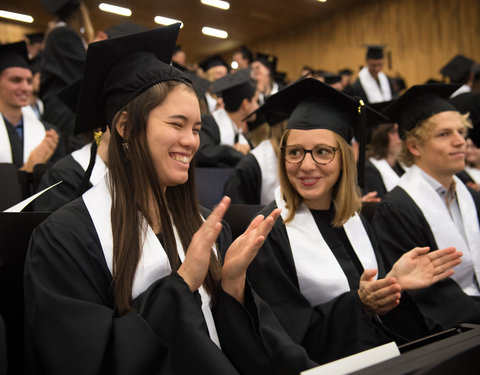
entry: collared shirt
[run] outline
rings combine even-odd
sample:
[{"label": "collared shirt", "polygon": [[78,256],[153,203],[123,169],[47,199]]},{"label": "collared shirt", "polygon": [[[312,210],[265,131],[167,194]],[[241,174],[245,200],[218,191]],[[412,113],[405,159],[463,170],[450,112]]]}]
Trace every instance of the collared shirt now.
[{"label": "collared shirt", "polygon": [[19,138],[23,145],[23,138],[24,130],[23,121],[23,117],[22,117],[17,125],[13,125],[6,117],[2,115],[5,123],[7,127],[10,127],[14,128]]},{"label": "collared shirt", "polygon": [[450,189],[447,189],[440,183],[421,169],[420,170],[421,174],[426,181],[432,186],[442,199],[446,206],[451,218],[459,230],[463,238],[467,241],[466,235],[463,222],[461,215],[459,206],[455,191],[455,183],[453,179]]}]

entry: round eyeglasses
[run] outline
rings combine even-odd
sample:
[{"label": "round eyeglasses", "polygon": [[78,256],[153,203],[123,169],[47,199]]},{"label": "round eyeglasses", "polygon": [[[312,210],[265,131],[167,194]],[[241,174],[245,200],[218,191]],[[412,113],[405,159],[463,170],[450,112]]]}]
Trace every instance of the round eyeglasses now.
[{"label": "round eyeglasses", "polygon": [[287,162],[293,164],[298,164],[302,163],[307,153],[310,153],[314,162],[318,164],[324,165],[329,163],[335,158],[335,152],[339,149],[328,145],[320,144],[309,150],[304,149],[301,145],[289,145],[281,147],[283,154],[283,159]]}]

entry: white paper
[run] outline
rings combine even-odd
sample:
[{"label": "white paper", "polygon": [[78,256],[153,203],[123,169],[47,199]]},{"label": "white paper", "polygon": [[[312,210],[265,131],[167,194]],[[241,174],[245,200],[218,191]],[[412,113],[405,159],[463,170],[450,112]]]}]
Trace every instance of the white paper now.
[{"label": "white paper", "polygon": [[397,345],[393,342],[385,344],[344,358],[343,358],[317,367],[303,372],[300,375],[341,375],[348,374],[396,357],[400,355]]},{"label": "white paper", "polygon": [[52,188],[63,182],[63,180],[62,180],[33,195],[11,207],[3,211],[4,212],[21,212],[27,205],[47,191]]}]

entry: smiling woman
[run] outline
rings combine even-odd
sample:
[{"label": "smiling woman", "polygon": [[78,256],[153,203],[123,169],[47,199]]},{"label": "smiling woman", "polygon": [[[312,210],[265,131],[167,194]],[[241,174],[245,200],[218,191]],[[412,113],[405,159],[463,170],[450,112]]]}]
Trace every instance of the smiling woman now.
[{"label": "smiling woman", "polygon": [[[94,43],[89,46],[78,104],[76,131],[80,132],[108,125],[111,132],[108,154],[108,172],[105,178],[79,198],[55,212],[35,231],[26,261],[25,288],[26,307],[27,365],[31,374],[128,374],[293,374],[315,365],[300,346],[294,344],[284,332],[265,303],[259,299],[246,281],[246,270],[279,215],[278,209],[266,218],[258,216],[244,233],[232,243],[228,226],[221,225],[230,200],[224,197],[212,213],[197,206],[192,159],[199,145],[200,117],[199,103],[191,82],[182,72],[169,65],[179,28],[178,24],[167,27]],[[220,252],[226,254],[222,262]]]},{"label": "smiling woman", "polygon": [[357,213],[361,207],[354,154],[350,143],[362,117],[358,113],[363,111],[368,123],[382,119],[381,115],[367,106],[363,106],[356,100],[314,79],[305,79],[293,84],[270,98],[268,104],[290,116],[281,142],[282,156],[279,160],[280,187],[275,191],[275,200],[261,212],[266,215],[278,208],[282,209],[282,221],[277,221],[259,253],[248,269],[249,279],[256,290],[271,306],[284,328],[294,341],[304,347],[312,359],[321,364],[390,341],[401,343],[431,333],[418,309],[405,291],[426,287],[453,274],[451,268],[460,262],[461,253],[452,248],[429,252],[429,248],[414,248],[398,260],[387,274],[372,232],[367,222]]}]

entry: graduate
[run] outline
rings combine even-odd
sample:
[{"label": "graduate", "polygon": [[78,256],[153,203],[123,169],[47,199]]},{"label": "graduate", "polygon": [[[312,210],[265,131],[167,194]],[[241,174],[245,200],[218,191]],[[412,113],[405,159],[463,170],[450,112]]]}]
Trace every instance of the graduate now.
[{"label": "graduate", "polygon": [[466,115],[461,115],[447,99],[459,86],[438,84],[413,86],[396,101],[385,109],[385,113],[399,124],[403,140],[400,160],[411,168],[401,177],[397,187],[385,196],[375,213],[374,226],[380,246],[387,261],[393,264],[411,245],[428,246],[432,249],[439,247],[454,246],[463,253],[462,264],[456,267],[454,275],[427,288],[410,292],[430,327],[439,326],[445,329],[464,322],[480,323],[480,301],[479,278],[480,263],[479,194],[464,185],[455,175],[465,168],[466,136],[469,124]]},{"label": "graduate", "polygon": [[384,51],[385,45],[366,45],[367,49],[365,63],[367,64],[360,70],[358,77],[348,89],[348,94],[361,97],[365,102],[366,104],[370,104],[388,101],[392,100],[398,96],[398,92],[392,78],[388,76],[383,72],[384,60]]},{"label": "graduate", "polygon": [[73,138],[75,116],[57,96],[60,91],[78,79],[81,75],[84,67],[87,45],[94,38],[93,29],[89,15],[88,10],[81,0],[41,0],[42,5],[48,13],[52,15],[53,19],[45,36],[45,45],[41,70],[40,97],[44,104],[44,112],[43,119],[59,128],[62,144],[63,156],[84,145],[79,139]]},{"label": "graduate", "polygon": [[[257,256],[248,269],[248,277],[253,287],[272,308],[287,332],[295,342],[303,346],[314,361],[321,363],[329,361],[394,340],[400,343],[429,333],[415,305],[411,303],[405,290],[425,287],[452,274],[450,268],[460,262],[460,253],[451,248],[429,252],[428,248],[415,248],[399,259],[386,275],[372,232],[365,220],[357,214],[361,206],[359,192],[356,182],[355,158],[350,143],[354,128],[366,115],[369,122],[379,120],[379,114],[348,96],[314,79],[309,78],[291,85],[271,98],[270,102],[290,114],[286,130],[281,142],[282,156],[279,160],[280,187],[275,191],[275,199],[261,213],[273,212],[277,207],[282,209],[282,220],[277,221]],[[388,327],[382,321],[390,320]],[[394,327],[397,333],[391,331],[389,327]],[[366,111],[360,117],[358,111]]]},{"label": "graduate", "polygon": [[243,157],[234,169],[225,183],[224,194],[230,197],[233,204],[266,205],[271,202],[274,197],[274,192],[279,183],[277,163],[279,151],[279,143],[286,125],[285,116],[280,112],[274,108],[269,108],[268,104],[264,104],[258,110],[253,113],[257,116],[262,116],[268,125],[268,137],[257,145],[250,153]]},{"label": "graduate", "polygon": [[45,164],[52,159],[58,158],[57,148],[59,140],[59,136],[56,130],[50,125],[39,120],[30,105],[30,101],[33,89],[32,84],[32,73],[28,66],[26,45],[24,41],[0,46],[0,163],[14,164],[21,171],[32,172],[36,164]]},{"label": "graduate", "polygon": [[244,69],[220,78],[213,83],[212,90],[222,97],[225,108],[218,109],[211,114],[202,116],[202,130],[200,134],[200,148],[196,157],[197,165],[203,167],[233,167],[253,148],[247,137],[248,129],[246,117],[258,108],[258,94],[256,90],[254,81],[250,77],[249,70]]},{"label": "graduate", "polygon": [[278,92],[284,85],[276,81],[275,77],[277,61],[277,57],[273,55],[257,52],[255,60],[251,63],[252,72],[252,76],[257,83],[257,89],[259,92],[259,96],[258,100],[260,105],[264,104],[268,97]]},{"label": "graduate", "polygon": [[[216,54],[205,59],[198,64],[202,70],[207,80],[213,83],[215,81],[227,75],[229,71],[229,67],[225,61],[220,55]],[[211,113],[218,109],[222,107],[221,101],[215,94],[208,91],[205,96],[210,114]]]},{"label": "graduate", "polygon": [[[398,124],[391,122],[386,122],[379,125],[374,129],[368,142],[366,155],[368,159],[366,160],[364,173],[365,183],[361,193],[377,192],[377,196],[381,198],[389,191],[397,185],[400,178],[405,172],[404,168],[397,160],[401,147],[401,140],[399,136]],[[383,102],[370,105],[371,107],[381,112],[390,102]]]},{"label": "graduate", "polygon": [[[82,132],[109,124],[111,135],[108,157],[109,170],[106,178],[82,196],[58,210],[37,228],[32,236],[25,266],[25,293],[26,371],[30,374],[240,374],[293,374],[315,365],[300,346],[294,344],[282,330],[269,308],[246,283],[246,269],[280,213],[275,212],[267,218],[257,217],[242,236],[230,245],[230,231],[220,223],[230,201],[225,197],[210,215],[196,204],[192,159],[198,147],[201,121],[198,99],[190,82],[183,73],[169,65],[180,24],[90,44],[77,110],[76,132]],[[223,263],[219,252],[226,253]]]}]

